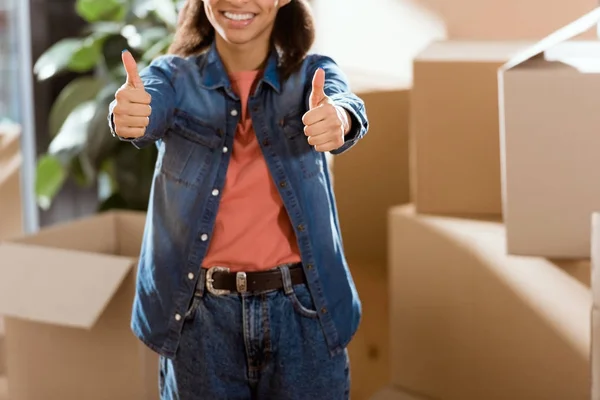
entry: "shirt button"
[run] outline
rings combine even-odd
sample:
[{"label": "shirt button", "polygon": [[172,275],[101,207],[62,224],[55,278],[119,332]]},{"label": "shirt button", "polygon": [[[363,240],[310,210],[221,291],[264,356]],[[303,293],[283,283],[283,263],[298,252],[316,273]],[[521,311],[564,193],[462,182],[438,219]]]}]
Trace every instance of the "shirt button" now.
[{"label": "shirt button", "polygon": [[195,279],[194,278],[194,274],[193,273],[189,273],[188,275],[188,279],[191,280]]},{"label": "shirt button", "polygon": [[327,312],[327,310],[324,306],[321,310],[322,315],[323,314],[326,314]]},{"label": "shirt button", "polygon": [[208,237],[208,235],[206,234],[202,234],[201,236],[201,240],[203,241],[207,241]]},{"label": "shirt button", "polygon": [[308,270],[312,270],[313,269],[313,265],[312,264],[308,264],[307,267]]},{"label": "shirt button", "polygon": [[298,231],[302,232],[302,231],[306,230],[305,229],[304,225],[301,224],[297,226]]},{"label": "shirt button", "polygon": [[279,185],[281,188],[285,188],[287,185],[286,181],[281,181],[279,184]]},{"label": "shirt button", "polygon": [[212,194],[214,196],[218,196],[219,194],[219,190],[217,189],[213,189]]},{"label": "shirt button", "polygon": [[175,317],[176,321],[180,321],[182,317],[181,316],[181,315],[177,313],[176,315],[175,313]]},{"label": "shirt button", "polygon": [[233,116],[237,116],[238,115],[238,111],[236,109],[232,109],[230,113],[232,117]]},{"label": "shirt button", "polygon": [[227,147],[223,147],[222,151],[223,153],[227,153],[228,152],[228,148]]}]

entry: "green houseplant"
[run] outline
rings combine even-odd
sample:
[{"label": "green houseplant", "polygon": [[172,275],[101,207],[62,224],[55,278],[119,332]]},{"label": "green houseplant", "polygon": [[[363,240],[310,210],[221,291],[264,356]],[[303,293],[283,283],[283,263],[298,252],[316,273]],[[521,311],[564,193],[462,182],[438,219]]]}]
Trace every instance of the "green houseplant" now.
[{"label": "green houseplant", "polygon": [[76,12],[88,23],[80,37],[65,38],[52,46],[35,62],[34,73],[38,80],[43,81],[68,71],[78,73],[77,77],[64,87],[52,106],[49,117],[50,144],[46,153],[39,158],[37,167],[36,190],[38,205],[44,209],[48,208],[67,180],[71,178],[82,186],[98,185],[100,210],[115,208],[146,210],[156,155],[154,145],[139,151],[127,143],[114,138],[110,133],[107,122],[108,105],[114,98],[114,93],[125,81],[125,75],[121,61],[121,51],[126,48],[130,50],[139,62],[140,70],[157,56],[164,54],[172,40],[177,20],[176,0],[76,0]]}]

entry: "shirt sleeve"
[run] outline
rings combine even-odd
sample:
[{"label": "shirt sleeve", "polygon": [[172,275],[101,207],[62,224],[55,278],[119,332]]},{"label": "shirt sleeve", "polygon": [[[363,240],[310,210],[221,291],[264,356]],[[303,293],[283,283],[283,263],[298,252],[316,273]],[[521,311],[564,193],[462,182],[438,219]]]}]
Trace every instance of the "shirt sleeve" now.
[{"label": "shirt sleeve", "polygon": [[333,59],[325,56],[317,55],[313,55],[307,70],[308,75],[306,81],[307,88],[306,93],[306,106],[308,110],[310,93],[312,89],[312,79],[317,69],[322,68],[325,72],[325,83],[324,90],[326,95],[333,101],[335,105],[344,108],[350,116],[351,120],[351,129],[345,136],[345,142],[341,147],[330,152],[335,155],[340,154],[346,151],[356,144],[367,133],[369,124],[364,103],[358,96],[351,92],[347,77]]},{"label": "shirt sleeve", "polygon": [[139,73],[144,84],[144,88],[147,93],[151,95],[151,114],[149,118],[149,124],[144,135],[138,138],[125,138],[119,137],[116,133],[113,117],[114,117],[113,111],[116,104],[116,99],[109,106],[108,122],[112,135],[123,141],[131,142],[134,146],[140,149],[160,139],[164,136],[166,130],[170,125],[174,111],[176,96],[174,83],[173,83],[176,72],[176,68],[173,61],[173,56],[164,56],[156,59]]}]

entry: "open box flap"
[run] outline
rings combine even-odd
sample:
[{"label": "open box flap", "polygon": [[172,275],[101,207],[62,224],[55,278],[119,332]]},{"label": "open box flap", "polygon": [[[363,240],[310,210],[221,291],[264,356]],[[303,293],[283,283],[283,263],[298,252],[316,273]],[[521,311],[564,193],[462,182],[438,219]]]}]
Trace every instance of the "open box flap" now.
[{"label": "open box flap", "polygon": [[[19,153],[15,153],[13,156],[4,160],[0,159],[0,186],[9,178],[13,176],[15,172],[19,169],[22,163],[22,155]],[[8,212],[5,210],[0,210],[0,216],[2,212]]]},{"label": "open box flap", "polygon": [[439,41],[433,42],[414,58],[416,63],[423,62],[492,62],[503,63],[530,47],[535,43],[531,41],[493,41],[471,40],[453,40],[449,41]]},{"label": "open box flap", "polygon": [[38,246],[28,244],[4,242],[0,246],[0,315],[65,326],[89,329],[93,327],[134,265],[134,258]]},{"label": "open box flap", "polygon": [[600,20],[600,7],[598,7],[578,19],[559,29],[549,35],[535,44],[518,53],[500,68],[501,71],[510,69],[535,57],[541,54],[555,46],[565,41],[572,39],[581,34],[595,27]]}]

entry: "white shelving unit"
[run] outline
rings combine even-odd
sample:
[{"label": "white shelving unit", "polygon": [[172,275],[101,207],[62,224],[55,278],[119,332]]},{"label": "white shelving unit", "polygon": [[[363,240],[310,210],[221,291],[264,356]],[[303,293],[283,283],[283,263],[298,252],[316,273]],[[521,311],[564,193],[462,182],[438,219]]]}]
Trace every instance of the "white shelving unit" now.
[{"label": "white shelving unit", "polygon": [[26,232],[35,232],[39,227],[39,220],[34,191],[36,154],[35,149],[35,129],[33,93],[31,50],[31,28],[29,0],[0,0],[0,117],[6,117],[20,124],[23,132],[21,145],[23,153],[22,182],[22,194],[24,209],[24,223]]}]

